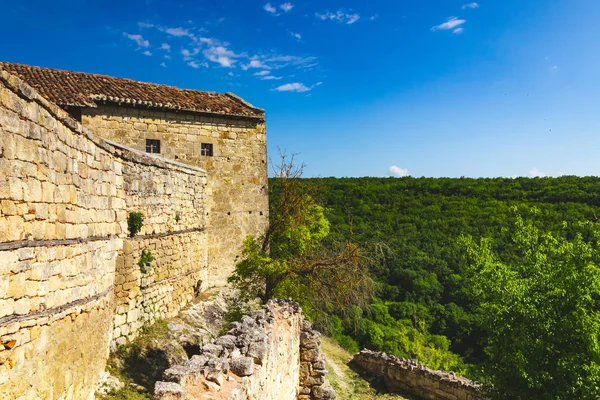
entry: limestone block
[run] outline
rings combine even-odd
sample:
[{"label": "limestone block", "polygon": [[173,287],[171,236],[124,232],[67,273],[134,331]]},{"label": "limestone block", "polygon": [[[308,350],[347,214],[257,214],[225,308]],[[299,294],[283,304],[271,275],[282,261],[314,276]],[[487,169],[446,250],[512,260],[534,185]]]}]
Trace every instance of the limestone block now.
[{"label": "limestone block", "polygon": [[254,372],[254,360],[249,357],[245,357],[240,357],[232,358],[230,364],[230,368],[231,372],[241,377],[246,376],[251,376]]}]

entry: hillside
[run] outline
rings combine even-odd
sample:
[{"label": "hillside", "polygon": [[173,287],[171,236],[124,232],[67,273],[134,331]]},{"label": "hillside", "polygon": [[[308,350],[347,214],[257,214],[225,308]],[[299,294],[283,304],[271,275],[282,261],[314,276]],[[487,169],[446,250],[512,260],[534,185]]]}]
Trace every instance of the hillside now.
[{"label": "hillside", "polygon": [[353,342],[365,347],[429,362],[433,368],[468,370],[444,351],[450,350],[459,355],[469,364],[479,364],[482,360],[485,341],[475,312],[477,305],[470,297],[464,281],[465,256],[464,247],[458,239],[463,235],[471,235],[475,238],[492,237],[496,239],[494,248],[506,262],[518,260],[519,254],[506,229],[514,220],[513,206],[527,219],[535,220],[537,225],[551,233],[561,229],[563,221],[569,222],[566,236],[573,236],[577,231],[576,221],[597,221],[600,202],[600,178],[567,176],[559,178],[476,179],[422,178],[341,178],[303,179],[307,188],[326,208],[326,214],[331,223],[332,239],[351,236],[384,260],[372,271],[378,283],[377,297],[369,310],[362,310],[362,316],[346,319],[334,329],[339,340],[352,350],[359,348]]}]

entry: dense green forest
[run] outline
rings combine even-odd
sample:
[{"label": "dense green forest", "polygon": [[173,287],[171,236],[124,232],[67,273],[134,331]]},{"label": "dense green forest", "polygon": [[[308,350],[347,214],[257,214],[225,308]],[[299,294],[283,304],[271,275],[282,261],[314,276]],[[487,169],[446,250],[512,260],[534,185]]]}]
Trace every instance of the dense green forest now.
[{"label": "dense green forest", "polygon": [[[352,351],[364,347],[419,359],[435,368],[453,368],[469,374],[466,365],[480,365],[484,360],[484,350],[489,338],[482,325],[479,301],[473,297],[470,281],[465,277],[468,262],[464,237],[493,238],[493,250],[503,262],[518,263],[522,255],[508,228],[515,223],[515,210],[526,220],[532,220],[540,229],[570,238],[581,232],[588,238],[591,233],[577,224],[582,221],[595,222],[600,211],[600,178],[566,176],[558,178],[477,179],[423,178],[335,178],[303,179],[303,184],[315,199],[325,207],[325,214],[331,224],[330,240],[344,240],[349,237],[378,254],[379,261],[372,271],[377,284],[376,294],[371,306],[345,316],[332,315],[329,330],[343,345]],[[277,187],[277,179],[271,179],[271,185]]]},{"label": "dense green forest", "polygon": [[249,298],[291,297],[301,303],[306,316],[348,350],[357,352],[361,346],[416,360],[435,369],[452,370],[483,382],[492,398],[543,399],[600,398],[600,226],[597,215],[600,211],[600,178],[583,177],[495,179],[405,178],[339,178],[301,179],[302,169],[284,155],[277,179],[270,179],[270,230],[261,238],[250,236],[245,240],[245,252],[230,280]]}]

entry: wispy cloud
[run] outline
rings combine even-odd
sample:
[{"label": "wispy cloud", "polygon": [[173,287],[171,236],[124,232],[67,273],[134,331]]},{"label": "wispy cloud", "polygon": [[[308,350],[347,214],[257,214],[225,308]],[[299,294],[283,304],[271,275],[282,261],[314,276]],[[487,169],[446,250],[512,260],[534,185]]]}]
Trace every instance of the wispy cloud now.
[{"label": "wispy cloud", "polygon": [[192,51],[190,51],[187,49],[183,49],[182,48],[181,53],[184,57],[184,61],[188,61],[193,59],[192,58],[198,54],[200,50],[201,49],[197,48]]},{"label": "wispy cloud", "polygon": [[204,56],[210,61],[217,63],[223,67],[231,68],[237,62],[236,58],[240,56],[223,46],[212,46],[207,49],[203,51]]},{"label": "wispy cloud", "polygon": [[179,37],[188,36],[192,36],[188,30],[181,27],[176,27],[178,28],[166,28],[164,31],[168,34],[172,36]]},{"label": "wispy cloud", "polygon": [[298,40],[301,40],[302,38],[302,36],[298,33],[290,32],[291,35]]},{"label": "wispy cloud", "polygon": [[399,167],[395,165],[393,165],[389,167],[389,173],[396,177],[404,177],[408,176],[409,172],[408,169],[404,169]]},{"label": "wispy cloud", "polygon": [[167,43],[162,43],[160,49],[162,50],[166,50],[164,51],[170,52],[171,48],[171,46]]},{"label": "wispy cloud", "polygon": [[283,92],[307,92],[313,89],[313,88],[322,84],[322,82],[319,82],[309,87],[305,85],[302,83],[295,82],[293,83],[289,83],[279,86],[273,90]]},{"label": "wispy cloud", "polygon": [[154,24],[145,22],[138,22],[138,24],[139,28],[143,29],[147,28],[151,28],[154,27]]},{"label": "wispy cloud", "polygon": [[432,31],[443,30],[454,30],[458,28],[463,25],[466,21],[467,20],[456,18],[458,17],[450,17],[447,21],[439,25],[437,25],[431,28]]},{"label": "wispy cloud", "polygon": [[244,70],[247,70],[251,68],[269,69],[271,68],[262,61],[256,57],[251,59],[249,63],[245,64],[244,64],[240,67]]},{"label": "wispy cloud", "polygon": [[269,3],[266,3],[263,7],[264,10],[272,14],[276,14],[277,11],[278,10]]},{"label": "wispy cloud", "polygon": [[527,176],[532,177],[546,177],[549,176],[545,173],[541,171],[536,167],[535,167],[528,171]]},{"label": "wispy cloud", "polygon": [[163,62],[159,65],[162,67],[167,68],[167,66],[165,62]]},{"label": "wispy cloud", "polygon": [[324,20],[330,20],[335,21],[341,23],[350,24],[354,23],[360,19],[360,15],[357,13],[350,13],[340,10],[334,13],[327,11],[324,13],[315,13],[315,16],[319,19]]},{"label": "wispy cloud", "polygon": [[460,34],[464,32],[464,28],[460,27],[453,30],[454,35],[455,34]]},{"label": "wispy cloud", "polygon": [[146,50],[143,54],[147,56],[152,56],[152,53],[148,50]]},{"label": "wispy cloud", "polygon": [[253,74],[255,76],[265,76],[270,74],[271,72],[272,71],[264,70],[262,71],[260,71]]},{"label": "wispy cloud", "polygon": [[306,86],[302,83],[296,83],[298,82],[294,83],[290,83],[279,86],[280,87],[275,88],[276,91],[283,92],[289,91],[296,92],[306,92],[311,90],[310,88]]},{"label": "wispy cloud", "polygon": [[475,9],[480,7],[480,5],[476,2],[471,2],[473,3],[468,3],[463,5],[462,8],[463,9]]},{"label": "wispy cloud", "polygon": [[288,12],[291,11],[294,7],[295,6],[290,3],[291,2],[287,2],[282,4],[279,6],[284,12]]},{"label": "wispy cloud", "polygon": [[260,77],[261,80],[280,80],[284,78],[282,77],[280,77],[271,75],[268,75]]},{"label": "wispy cloud", "polygon": [[123,35],[129,39],[135,42],[139,47],[144,48],[148,48],[150,45],[149,41],[144,39],[142,35],[136,34],[128,34],[124,32]]}]

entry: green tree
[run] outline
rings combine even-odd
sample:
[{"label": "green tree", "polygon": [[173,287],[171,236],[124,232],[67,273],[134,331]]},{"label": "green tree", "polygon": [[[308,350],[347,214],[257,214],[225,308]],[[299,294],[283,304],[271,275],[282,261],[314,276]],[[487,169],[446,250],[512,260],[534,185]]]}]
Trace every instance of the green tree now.
[{"label": "green tree", "polygon": [[243,259],[237,265],[229,281],[239,288],[243,296],[250,298],[258,297],[265,301],[274,297],[291,297],[300,302],[313,319],[317,313],[342,312],[351,310],[352,306],[365,304],[371,295],[374,285],[369,273],[369,260],[358,245],[350,240],[340,241],[327,241],[331,225],[324,214],[324,208],[316,202],[300,179],[304,165],[296,166],[293,159],[283,154],[275,172],[278,179],[270,184],[270,227],[263,237],[248,236],[244,243]]},{"label": "green tree", "polygon": [[539,229],[533,221],[524,219],[513,208],[515,219],[511,237],[517,249],[518,258],[506,263],[494,252],[491,239],[482,239],[478,244],[471,237],[464,237],[470,263],[469,276],[473,298],[478,300],[482,326],[487,333],[486,360],[483,366],[485,375],[489,376],[493,394],[500,398],[523,399],[585,399],[600,398],[600,266],[600,232],[596,225],[589,222],[577,224],[574,235],[565,222],[561,233],[549,233]]}]

